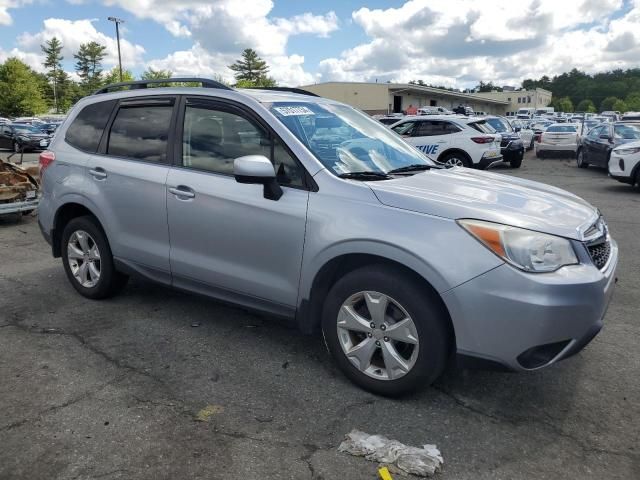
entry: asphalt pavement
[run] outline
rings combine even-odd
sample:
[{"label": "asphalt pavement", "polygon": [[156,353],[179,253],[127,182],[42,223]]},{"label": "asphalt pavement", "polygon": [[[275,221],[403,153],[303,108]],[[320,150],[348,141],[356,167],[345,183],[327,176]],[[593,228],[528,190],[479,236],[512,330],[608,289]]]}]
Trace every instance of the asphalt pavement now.
[{"label": "asphalt pavement", "polygon": [[601,209],[620,248],[619,282],[601,334],[580,354],[546,370],[519,374],[451,369],[434,385],[400,400],[383,399],[356,388],[339,373],[318,337],[304,336],[283,322],[135,279],[117,298],[92,302],[79,296],[67,281],[60,260],[53,259],[33,216],[0,218],[0,479],[241,479],[376,479],[376,464],[336,451],[345,434],[354,428],[387,436],[411,445],[436,444],[446,461],[438,479],[640,479],[640,301],[640,213],[640,190],[618,183],[598,169],[579,170],[569,158],[537,160],[529,152],[521,169],[495,168],[499,173],[547,182],[580,195]]}]

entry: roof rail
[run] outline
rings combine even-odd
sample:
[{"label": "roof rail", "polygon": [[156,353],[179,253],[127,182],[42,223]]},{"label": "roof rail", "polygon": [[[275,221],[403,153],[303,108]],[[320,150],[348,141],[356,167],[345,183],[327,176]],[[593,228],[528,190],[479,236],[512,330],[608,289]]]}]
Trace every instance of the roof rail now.
[{"label": "roof rail", "polygon": [[220,82],[211,79],[192,77],[175,77],[177,78],[155,79],[142,80],[114,83],[115,84],[110,84],[95,91],[92,95],[107,93],[113,90],[123,87],[128,87],[129,90],[142,89],[146,89],[150,85],[158,84],[181,83],[200,83],[202,88],[215,88],[227,90],[232,90],[232,88]]},{"label": "roof rail", "polygon": [[316,94],[303,89],[298,88],[284,87],[246,87],[252,89],[265,90],[278,91],[287,92],[305,95],[317,97],[320,96]]}]

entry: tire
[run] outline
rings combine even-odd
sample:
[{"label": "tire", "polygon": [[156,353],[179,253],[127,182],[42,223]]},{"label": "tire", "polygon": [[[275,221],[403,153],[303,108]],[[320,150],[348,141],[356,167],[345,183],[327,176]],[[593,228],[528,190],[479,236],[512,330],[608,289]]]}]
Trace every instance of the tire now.
[{"label": "tire", "polygon": [[524,155],[521,155],[514,159],[509,162],[511,167],[515,169],[520,168],[521,164],[522,164],[523,158]]},{"label": "tire", "polygon": [[456,152],[452,152],[445,155],[441,158],[438,161],[444,164],[449,167],[458,166],[462,166],[468,168],[472,167],[472,162],[465,154]]},{"label": "tire", "polygon": [[528,150],[533,150],[534,148],[534,137],[532,137]]},{"label": "tire", "polygon": [[579,149],[576,156],[577,166],[580,168],[587,168],[589,167],[589,163],[584,160],[584,154],[582,149]]},{"label": "tire", "polygon": [[[336,282],[331,289],[325,301],[322,318],[322,330],[328,349],[345,375],[357,385],[368,391],[385,396],[399,396],[430,384],[441,375],[450,356],[452,337],[449,333],[447,317],[439,303],[425,287],[400,269],[378,265],[371,265],[350,272]],[[395,318],[400,322],[407,315],[411,326],[396,332],[397,338],[417,339],[417,344],[395,340],[386,336],[390,332]],[[367,307],[367,294],[373,306],[375,298],[382,298],[381,293],[389,300],[388,307],[380,314],[372,316]],[[403,368],[389,368],[387,358],[393,361],[393,352],[403,358]],[[345,351],[353,351],[355,346],[364,360],[350,360]],[[346,325],[346,318],[355,318],[360,320],[352,320],[351,325],[356,325],[356,330],[351,331],[339,325]],[[356,317],[345,316],[345,305],[356,313]],[[380,323],[371,328],[375,320]]]},{"label": "tire", "polygon": [[[68,278],[75,289],[83,296],[92,299],[103,299],[113,296],[126,285],[129,277],[115,270],[112,253],[105,234],[101,227],[93,216],[83,216],[72,219],[64,228],[61,241],[61,249],[63,265]],[[92,255],[81,257],[77,256],[79,248],[81,254],[84,250],[96,252],[92,247],[97,245],[97,259],[93,253],[93,270],[90,266]],[[70,242],[76,247],[76,259],[72,257],[70,262],[69,256],[72,250],[69,246]],[[84,270],[84,278],[88,281],[83,284],[75,274],[74,269],[80,276]],[[82,248],[82,237],[89,248]],[[96,278],[94,274],[95,270],[99,272]],[[81,270],[84,264],[89,265]],[[76,267],[72,267],[75,262]]]},{"label": "tire", "polygon": [[535,152],[536,158],[541,159],[545,158],[544,157],[544,153],[541,151],[537,151]]}]

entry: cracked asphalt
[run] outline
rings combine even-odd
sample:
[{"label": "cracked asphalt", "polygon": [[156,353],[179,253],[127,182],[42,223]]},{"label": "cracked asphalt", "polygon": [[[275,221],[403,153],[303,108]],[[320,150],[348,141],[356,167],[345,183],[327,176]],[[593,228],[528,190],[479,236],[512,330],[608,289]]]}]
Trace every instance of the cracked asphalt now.
[{"label": "cracked asphalt", "polygon": [[[640,319],[639,190],[615,182],[598,169],[579,170],[570,159],[537,160],[529,153],[519,172],[501,168],[496,171],[550,183],[581,195],[602,210],[621,249],[618,287],[600,335],[579,355],[546,370],[522,374],[450,369],[435,385],[399,401],[376,397],[353,386],[336,369],[319,338],[304,336],[282,322],[135,279],[117,298],[98,302],[83,299],[68,284],[60,261],[52,258],[33,217],[0,219],[0,479],[338,479],[376,479],[376,464],[336,452],[341,439],[353,428],[385,435],[411,445],[435,443],[446,460],[440,479],[640,479]],[[207,421],[197,421],[197,413],[209,406]]]}]

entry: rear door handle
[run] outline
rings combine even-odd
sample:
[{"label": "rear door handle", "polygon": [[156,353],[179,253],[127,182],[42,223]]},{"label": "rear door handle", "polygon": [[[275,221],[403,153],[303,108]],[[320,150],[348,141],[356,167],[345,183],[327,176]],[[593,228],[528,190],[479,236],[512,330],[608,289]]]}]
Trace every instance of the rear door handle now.
[{"label": "rear door handle", "polygon": [[100,180],[106,179],[108,175],[106,171],[101,167],[97,167],[94,169],[90,169],[89,172],[95,179]]},{"label": "rear door handle", "polygon": [[168,187],[168,191],[180,199],[191,199],[195,197],[195,192],[189,187],[182,185],[175,187]]}]

